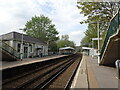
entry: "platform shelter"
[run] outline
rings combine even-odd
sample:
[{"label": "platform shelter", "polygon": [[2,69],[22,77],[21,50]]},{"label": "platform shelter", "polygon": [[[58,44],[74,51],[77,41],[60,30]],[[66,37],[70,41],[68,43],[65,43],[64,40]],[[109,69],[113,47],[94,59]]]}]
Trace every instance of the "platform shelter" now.
[{"label": "platform shelter", "polygon": [[59,54],[74,54],[75,53],[75,49],[71,47],[62,47],[64,48],[59,48]]}]

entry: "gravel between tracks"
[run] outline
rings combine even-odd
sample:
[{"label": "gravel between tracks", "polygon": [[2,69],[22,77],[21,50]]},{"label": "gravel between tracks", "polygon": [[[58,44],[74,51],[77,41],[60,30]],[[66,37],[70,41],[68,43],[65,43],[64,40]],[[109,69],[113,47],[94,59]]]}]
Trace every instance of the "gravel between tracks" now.
[{"label": "gravel between tracks", "polygon": [[[34,87],[37,85],[38,85],[49,78],[49,77],[58,71],[65,66],[62,66],[58,68],[46,75],[37,79],[37,80],[33,82],[28,85],[27,84],[24,88],[24,90],[33,88]],[[67,65],[68,61],[67,63],[64,64]]]},{"label": "gravel between tracks", "polygon": [[69,80],[72,74],[74,69],[76,68],[78,64],[81,59],[81,57],[80,57],[66,70],[64,71],[66,72],[64,72],[57,78],[51,83],[50,84],[46,89],[50,89],[55,88],[53,89],[57,88],[55,89],[60,88],[64,88],[67,83]]}]

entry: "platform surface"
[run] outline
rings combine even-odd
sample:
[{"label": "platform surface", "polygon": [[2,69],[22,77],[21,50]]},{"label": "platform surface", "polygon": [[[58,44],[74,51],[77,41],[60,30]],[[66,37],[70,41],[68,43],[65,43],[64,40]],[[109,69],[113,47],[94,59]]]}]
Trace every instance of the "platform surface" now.
[{"label": "platform surface", "polygon": [[89,56],[83,56],[81,63],[76,74],[73,82],[71,88],[87,88],[85,89],[92,88],[111,88],[109,89],[113,90],[111,89],[118,90],[118,85],[120,84],[118,79],[117,78],[117,72],[116,68],[105,66],[99,66],[99,64],[97,62],[97,58],[93,58]]},{"label": "platform surface", "polygon": [[[36,62],[40,62],[48,60],[62,57],[66,56],[68,55],[55,55],[53,56],[49,56],[37,58],[28,58],[21,60],[23,61],[18,60],[20,61],[9,61],[11,62],[5,61],[0,61],[0,70],[1,70],[5,69],[19,66],[27,64],[35,63]],[[2,65],[2,66],[1,67],[1,65]]]}]

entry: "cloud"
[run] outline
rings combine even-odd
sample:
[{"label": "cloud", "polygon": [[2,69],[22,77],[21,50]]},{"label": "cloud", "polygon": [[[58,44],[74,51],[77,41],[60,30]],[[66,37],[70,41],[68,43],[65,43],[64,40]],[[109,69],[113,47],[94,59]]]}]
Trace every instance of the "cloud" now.
[{"label": "cloud", "polygon": [[[70,34],[70,39],[75,41],[77,45],[79,43],[77,38],[79,35],[74,36],[70,33],[74,33],[77,32],[83,34],[85,33],[83,33],[87,27],[86,25],[80,25],[79,22],[85,19],[86,19],[83,15],[79,14],[79,10],[77,9],[76,4],[77,0],[56,0],[22,0],[0,0],[0,13],[1,11],[0,20],[0,32],[1,34],[10,32],[11,31],[19,31],[19,28],[23,28],[26,22],[30,20],[32,18],[30,17],[36,16],[34,15],[40,16],[40,14],[44,14],[44,15],[49,17],[56,26],[57,29],[60,33],[60,35],[66,34]],[[82,38],[83,36],[84,35],[80,36]]]},{"label": "cloud", "polygon": [[85,36],[82,31],[73,31],[69,33],[70,40],[74,41],[76,44],[76,45],[80,45],[80,43],[81,39]]}]

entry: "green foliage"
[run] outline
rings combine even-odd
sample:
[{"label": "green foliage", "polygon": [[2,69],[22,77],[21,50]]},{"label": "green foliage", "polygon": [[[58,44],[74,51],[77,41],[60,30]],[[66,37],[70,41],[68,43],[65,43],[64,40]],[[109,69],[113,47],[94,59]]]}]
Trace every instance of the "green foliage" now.
[{"label": "green foliage", "polygon": [[62,35],[61,39],[64,40],[68,40],[69,38],[69,36],[67,35]]},{"label": "green foliage", "polygon": [[60,39],[57,43],[58,48],[65,47],[69,47],[67,46],[74,47],[75,47],[75,43],[74,42],[69,40],[69,36],[67,35],[62,35],[61,41]]},{"label": "green foliage", "polygon": [[32,17],[32,19],[28,21],[27,22],[25,25],[25,30],[26,34],[37,38],[47,42],[55,41],[59,39],[60,38],[56,35],[58,35],[58,31],[56,29],[54,24],[52,24],[52,22],[49,18],[44,16],[45,15],[42,15],[38,16]]},{"label": "green foliage", "polygon": [[[98,22],[99,22],[100,36],[103,38],[105,37],[108,26],[111,19],[116,13],[117,12],[119,3],[117,2],[77,2],[77,6],[79,10],[80,8],[80,13],[87,17],[87,19],[80,22],[80,24],[87,23],[88,23],[88,29],[85,33],[85,37],[82,39],[81,44],[82,45],[84,45],[91,43],[91,38],[96,38],[97,36],[97,27],[96,25],[98,24],[92,24]],[[97,46],[97,42],[96,45],[94,46]],[[102,43],[104,40],[104,39],[101,40],[103,40]],[[86,45],[88,46],[90,45]]]},{"label": "green foliage", "polygon": [[56,42],[50,42],[49,45],[48,49],[49,47],[49,52],[57,53],[56,52],[58,51],[57,44]]},{"label": "green foliage", "polygon": [[[91,25],[88,26],[89,29],[85,31],[85,36],[82,40],[81,42],[81,46],[92,47],[92,38],[96,38],[97,36],[97,32],[96,27],[98,26],[95,26],[91,24]],[[95,45],[94,44],[95,49],[97,47],[96,42],[97,41],[94,41]]]},{"label": "green foliage", "polygon": [[85,14],[83,15],[88,17],[88,19],[80,23],[86,23],[84,22],[89,23],[92,21],[94,21],[94,22],[99,20],[100,21],[105,21],[106,22],[107,21],[108,23],[113,16],[117,12],[119,3],[115,2],[78,2],[77,5],[78,9],[83,10],[79,12],[82,14]]}]

